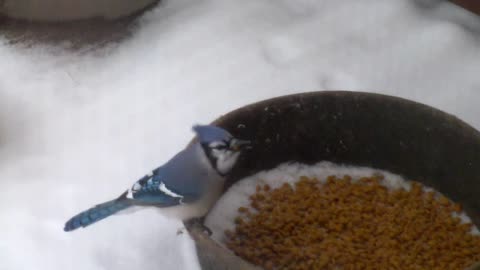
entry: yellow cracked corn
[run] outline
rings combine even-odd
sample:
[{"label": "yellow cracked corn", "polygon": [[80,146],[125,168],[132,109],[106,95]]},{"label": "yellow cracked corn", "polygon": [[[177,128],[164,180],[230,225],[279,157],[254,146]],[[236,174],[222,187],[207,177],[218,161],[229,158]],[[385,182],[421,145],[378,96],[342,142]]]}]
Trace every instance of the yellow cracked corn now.
[{"label": "yellow cracked corn", "polygon": [[234,231],[226,231],[226,245],[238,255],[249,261],[266,269],[336,269],[350,270],[365,269],[396,269],[463,270],[480,260],[480,236],[471,234],[472,224],[465,224],[451,213],[461,213],[461,207],[442,196],[438,196],[432,192],[426,192],[421,184],[413,182],[410,190],[390,190],[382,185],[379,177],[367,177],[353,183],[348,175],[341,179],[331,176],[323,184],[315,179],[303,177],[293,186],[286,184],[276,189],[272,189],[267,185],[257,187],[256,193],[250,197],[250,206],[238,208],[239,215],[235,220],[236,227]]}]

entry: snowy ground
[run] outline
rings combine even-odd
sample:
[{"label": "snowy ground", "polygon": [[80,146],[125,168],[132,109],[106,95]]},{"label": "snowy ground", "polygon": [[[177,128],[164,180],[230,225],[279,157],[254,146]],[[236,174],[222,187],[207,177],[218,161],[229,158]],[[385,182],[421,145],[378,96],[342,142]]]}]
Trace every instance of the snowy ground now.
[{"label": "snowy ground", "polygon": [[170,0],[144,15],[134,36],[120,44],[92,52],[69,52],[59,47],[38,46],[30,49],[14,47],[0,36],[0,177],[2,185],[0,200],[0,270],[45,269],[117,269],[198,269],[192,243],[186,235],[176,235],[180,222],[167,219],[150,210],[110,218],[84,230],[66,233],[62,230],[64,222],[73,214],[96,203],[115,197],[146,172],[165,161],[186,144],[191,137],[191,123],[206,123],[227,111],[249,103],[274,96],[305,91],[329,89],[361,90],[391,94],[423,102],[454,114],[480,129],[480,18],[445,1],[381,0],[362,1],[306,0]]}]

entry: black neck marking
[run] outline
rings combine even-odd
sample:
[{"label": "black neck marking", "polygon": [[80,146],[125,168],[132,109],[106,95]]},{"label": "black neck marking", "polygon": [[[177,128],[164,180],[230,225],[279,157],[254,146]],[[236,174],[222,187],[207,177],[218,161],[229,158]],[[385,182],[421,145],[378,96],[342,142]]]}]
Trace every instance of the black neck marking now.
[{"label": "black neck marking", "polygon": [[218,170],[217,165],[217,158],[213,156],[212,152],[208,144],[201,144],[202,147],[205,154],[206,154],[208,161],[209,159],[210,164],[215,171],[221,176],[223,177],[227,175],[223,173]]}]

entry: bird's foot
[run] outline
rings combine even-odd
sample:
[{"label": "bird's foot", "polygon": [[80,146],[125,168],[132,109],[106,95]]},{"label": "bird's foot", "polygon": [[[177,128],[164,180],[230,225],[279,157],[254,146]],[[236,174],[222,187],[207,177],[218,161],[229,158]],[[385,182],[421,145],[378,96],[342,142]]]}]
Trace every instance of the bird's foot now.
[{"label": "bird's foot", "polygon": [[209,236],[211,236],[213,233],[210,228],[209,228],[206,226],[202,224],[201,223],[201,228],[203,231],[205,233]]},{"label": "bird's foot", "polygon": [[211,237],[212,233],[211,229],[204,225],[202,219],[200,218],[194,218],[189,221],[190,223],[191,224],[196,227],[204,233]]}]

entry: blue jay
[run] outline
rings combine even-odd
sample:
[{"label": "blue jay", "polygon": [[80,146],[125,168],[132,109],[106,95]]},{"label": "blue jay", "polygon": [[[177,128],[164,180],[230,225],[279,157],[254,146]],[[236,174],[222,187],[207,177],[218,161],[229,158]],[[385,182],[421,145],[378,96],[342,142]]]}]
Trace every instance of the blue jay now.
[{"label": "blue jay", "polygon": [[172,210],[175,216],[184,220],[204,216],[222,192],[225,176],[232,170],[241,153],[251,142],[234,138],[229,132],[216,126],[206,125],[198,125],[193,127],[198,140],[176,155],[166,163],[143,177],[116,199],[97,205],[72,217],[65,225],[64,230],[71,231],[81,227],[85,227],[131,206],[154,206]]}]

